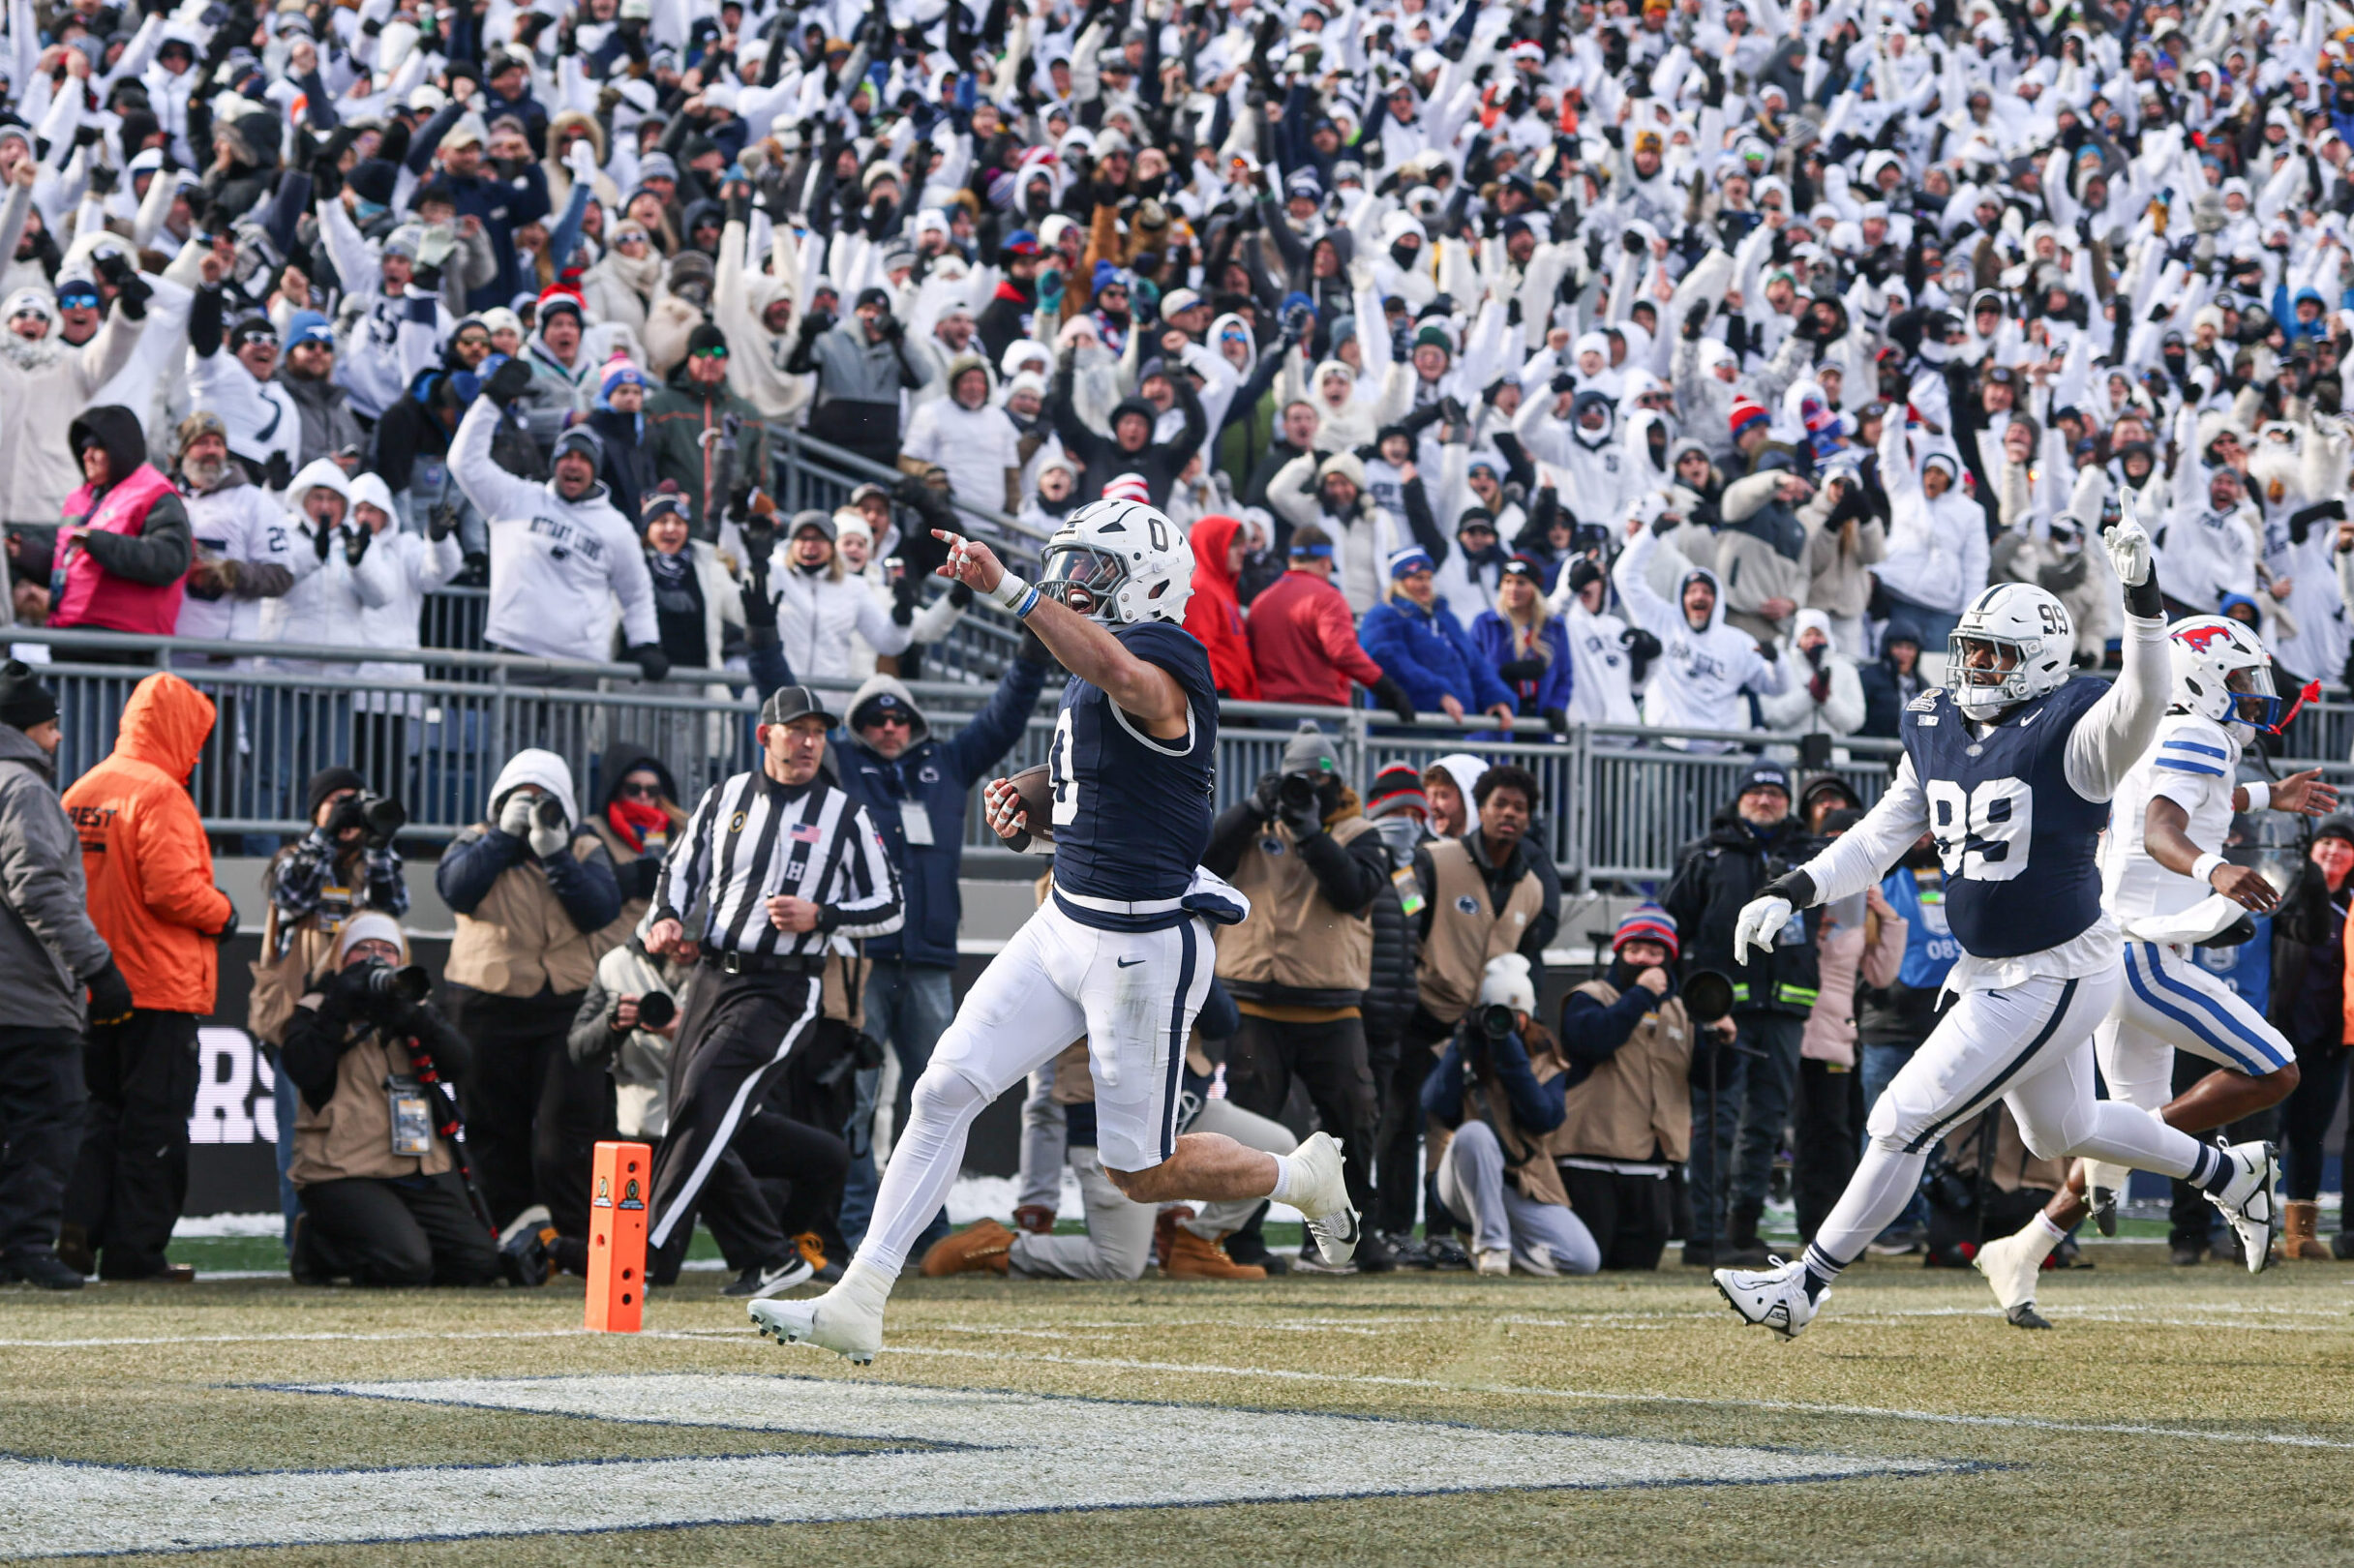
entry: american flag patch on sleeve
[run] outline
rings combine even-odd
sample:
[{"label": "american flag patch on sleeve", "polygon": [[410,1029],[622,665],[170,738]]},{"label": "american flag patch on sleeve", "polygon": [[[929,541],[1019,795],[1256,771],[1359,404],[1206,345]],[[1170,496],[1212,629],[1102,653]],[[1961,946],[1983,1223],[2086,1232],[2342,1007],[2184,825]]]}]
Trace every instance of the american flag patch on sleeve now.
[{"label": "american flag patch on sleeve", "polygon": [[804,824],[793,827],[790,831],[791,840],[798,842],[814,843],[820,841],[821,833],[819,827],[813,824]]}]

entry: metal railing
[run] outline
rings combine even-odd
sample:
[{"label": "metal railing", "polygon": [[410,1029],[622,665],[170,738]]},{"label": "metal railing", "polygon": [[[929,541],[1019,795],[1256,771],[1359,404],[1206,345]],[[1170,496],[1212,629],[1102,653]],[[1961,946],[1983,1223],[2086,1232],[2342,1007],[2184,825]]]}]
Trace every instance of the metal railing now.
[{"label": "metal railing", "polygon": [[[647,683],[633,665],[591,665],[454,649],[420,655],[445,674],[404,675],[382,649],[147,639],[118,634],[15,628],[15,642],[49,645],[56,657],[44,673],[59,696],[65,739],[59,754],[61,786],[110,751],[130,690],[158,665],[169,667],[214,700],[218,712],[190,782],[209,830],[222,838],[251,837],[257,850],[303,829],[304,784],[319,768],[347,765],[407,806],[411,841],[441,842],[486,814],[491,784],[516,750],[538,745],[566,759],[585,808],[604,793],[598,759],[613,745],[639,745],[664,761],[688,803],[724,777],[758,765],[754,696],[739,674],[696,671]],[[1232,702],[1222,705],[1216,759],[1218,805],[1243,800],[1305,721],[1327,733],[1360,791],[1379,766],[1404,761],[1423,770],[1452,752],[1526,767],[1538,780],[1544,846],[1572,888],[1658,882],[1672,874],[1683,848],[1701,837],[1760,751],[1795,758],[1797,737],[1580,725],[1557,737],[1525,719],[1505,739],[1493,719],[1426,716],[1409,730],[1377,710]],[[1827,764],[1868,806],[1882,793],[1899,746],[1891,740],[1845,738]],[[953,736],[990,699],[992,685],[929,679],[911,685],[936,736]],[[1054,735],[1056,692],[1048,690],[997,772],[1044,762]],[[978,808],[966,811],[961,843],[976,865],[1029,866],[987,831]],[[2354,763],[2281,761],[2280,770],[2316,765],[2340,786],[2354,788]],[[141,664],[75,662],[75,652],[140,657]],[[838,703],[849,688],[820,683]]]}]

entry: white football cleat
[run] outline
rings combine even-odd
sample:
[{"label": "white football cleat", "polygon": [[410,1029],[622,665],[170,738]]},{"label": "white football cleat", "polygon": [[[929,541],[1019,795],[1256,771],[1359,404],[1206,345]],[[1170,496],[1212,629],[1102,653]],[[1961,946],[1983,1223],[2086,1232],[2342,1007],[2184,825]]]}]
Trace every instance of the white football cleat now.
[{"label": "white football cleat", "polygon": [[1999,1304],[2008,1315],[2023,1307],[2032,1307],[2043,1254],[2037,1251],[2037,1228],[2032,1222],[2027,1230],[1981,1245],[1973,1259],[1973,1266],[1986,1279]]},{"label": "white football cleat", "polygon": [[2273,1237],[2281,1218],[2277,1195],[2279,1166],[2276,1145],[2261,1141],[2220,1146],[2224,1158],[2232,1163],[2233,1177],[2222,1192],[2208,1191],[2205,1196],[2222,1212],[2243,1244],[2248,1273],[2260,1273],[2270,1264]]},{"label": "white football cleat", "polygon": [[836,1289],[810,1300],[758,1300],[749,1305],[749,1315],[759,1334],[782,1343],[804,1342],[831,1350],[858,1365],[870,1364],[882,1343],[882,1315],[879,1309],[868,1309]]},{"label": "white football cleat", "polygon": [[1806,1292],[1803,1261],[1777,1262],[1766,1271],[1719,1269],[1712,1273],[1717,1287],[1733,1310],[1749,1324],[1768,1327],[1784,1341],[1793,1340],[1807,1324],[1830,1292],[1826,1285],[1818,1298],[1810,1298]]},{"label": "white football cleat", "polygon": [[1307,1229],[1324,1262],[1337,1266],[1351,1262],[1360,1237],[1359,1216],[1347,1197],[1340,1141],[1319,1131],[1305,1140],[1291,1153],[1293,1191],[1289,1203],[1303,1215]]},{"label": "white football cleat", "polygon": [[1512,1254],[1508,1249],[1484,1249],[1475,1252],[1475,1271],[1477,1275],[1489,1277],[1506,1277],[1512,1273]]}]

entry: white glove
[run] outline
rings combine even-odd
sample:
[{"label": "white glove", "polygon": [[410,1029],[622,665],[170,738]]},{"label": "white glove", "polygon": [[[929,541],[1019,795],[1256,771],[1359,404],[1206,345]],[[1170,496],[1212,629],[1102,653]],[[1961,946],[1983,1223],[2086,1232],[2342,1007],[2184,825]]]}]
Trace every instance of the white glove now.
[{"label": "white glove", "polygon": [[571,836],[568,824],[562,823],[560,811],[554,813],[559,820],[553,825],[541,825],[537,813],[538,802],[534,802],[534,813],[528,838],[529,848],[534,856],[544,860],[553,858],[569,844]]},{"label": "white glove", "polygon": [[527,838],[531,830],[532,798],[521,789],[509,794],[500,811],[498,825],[500,830],[513,837]]},{"label": "white glove", "polygon": [[1754,899],[1744,905],[1736,919],[1734,935],[1733,954],[1736,965],[1747,966],[1753,947],[1762,953],[1771,950],[1778,933],[1794,915],[1794,907],[1790,900],[1778,895],[1769,895]]},{"label": "white glove", "polygon": [[416,261],[420,266],[442,266],[457,247],[458,239],[455,229],[449,226],[437,224],[427,227],[418,244]]},{"label": "white glove", "polygon": [[584,136],[575,140],[566,151],[565,164],[576,182],[590,181],[599,170],[593,147],[588,137]]},{"label": "white glove", "polygon": [[2139,586],[2149,579],[2152,561],[2152,542],[2128,505],[2120,521],[2104,537],[2111,563],[2122,585],[2128,588]]}]

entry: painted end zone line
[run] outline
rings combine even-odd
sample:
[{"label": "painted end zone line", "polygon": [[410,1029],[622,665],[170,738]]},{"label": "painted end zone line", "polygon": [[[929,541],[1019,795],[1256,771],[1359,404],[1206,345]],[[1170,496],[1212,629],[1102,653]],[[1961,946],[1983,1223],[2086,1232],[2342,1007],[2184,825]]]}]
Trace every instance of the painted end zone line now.
[{"label": "painted end zone line", "polygon": [[884,1449],[843,1453],[765,1453],[528,1463],[217,1474],[0,1458],[0,1553],[26,1556],[577,1533],[727,1524],[948,1517],[1486,1492],[1639,1489],[1800,1483],[1972,1472],[1982,1464],[1208,1405],[1172,1404],[813,1377],[681,1373],[307,1385],[287,1392],[569,1416],[592,1420],[803,1433],[884,1442]]},{"label": "painted end zone line", "polygon": [[[1192,1375],[1254,1378],[1584,1402],[1769,1410],[1780,1413],[1882,1419],[1942,1425],[2092,1433],[2231,1444],[2354,1451],[2354,1441],[2284,1432],[2240,1432],[2123,1423],[2096,1424],[2016,1415],[1980,1415],[1781,1400],[1742,1400],[1663,1394],[1451,1381],[1402,1376],[1063,1355],[1047,1352],[996,1352],[947,1347],[885,1345],[883,1354],[999,1362],[1039,1362],[1082,1369],[1164,1372]],[[578,1329],[558,1330],[280,1333],[276,1334],[0,1340],[0,1350],[267,1343],[516,1341],[555,1339],[606,1340]],[[648,1331],[636,1338],[739,1346],[748,1351],[769,1352],[769,1342],[737,1330]]]}]

